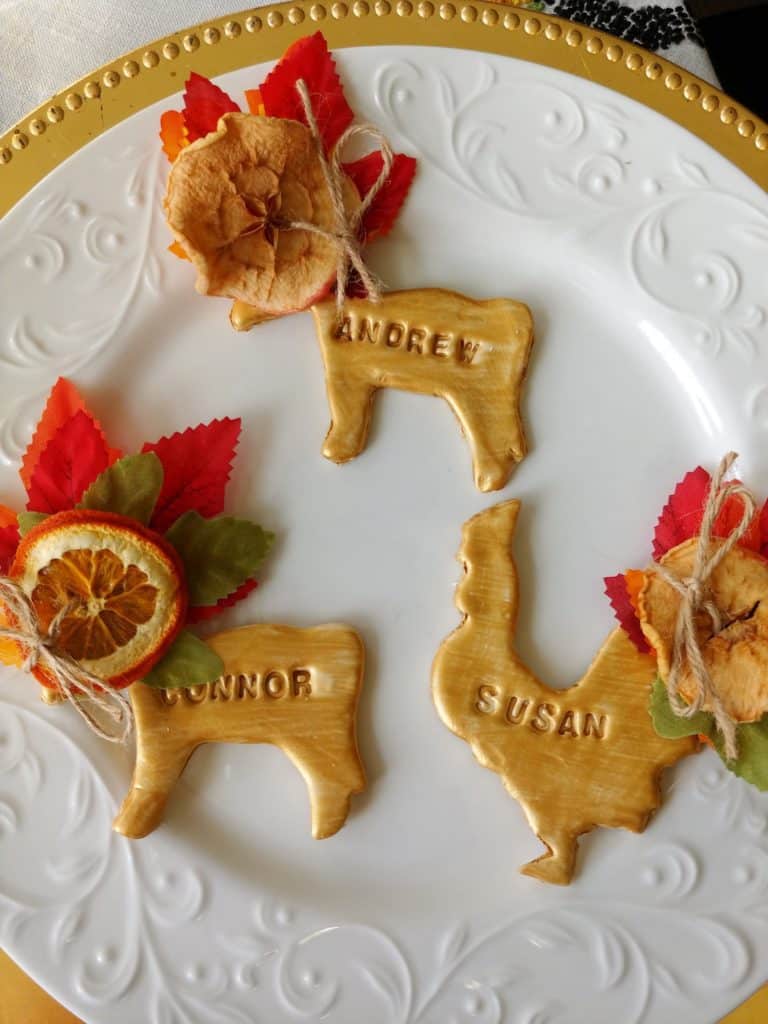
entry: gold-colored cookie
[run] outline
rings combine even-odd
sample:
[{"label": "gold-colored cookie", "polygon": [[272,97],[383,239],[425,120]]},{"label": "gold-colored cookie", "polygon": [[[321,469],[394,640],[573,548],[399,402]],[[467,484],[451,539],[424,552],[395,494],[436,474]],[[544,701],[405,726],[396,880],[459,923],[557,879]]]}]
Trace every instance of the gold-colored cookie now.
[{"label": "gold-colored cookie", "polygon": [[351,794],[364,790],[365,778],[356,743],[356,709],[364,671],[364,648],[358,633],[345,625],[325,625],[307,629],[267,624],[246,626],[206,638],[209,645],[222,657],[226,673],[215,682],[184,689],[163,690],[136,683],[130,689],[137,731],[137,754],[132,786],[112,827],[130,838],[143,838],[160,824],[168,797],[192,753],[201,744],[211,742],[270,743],[280,747],[299,769],[309,789],[314,839],[328,838],[340,829],[348,817]]},{"label": "gold-colored cookie", "polygon": [[443,397],[455,413],[472,451],[476,486],[482,491],[500,490],[507,482],[514,466],[527,452],[519,401],[533,339],[533,319],[527,306],[507,298],[478,301],[447,290],[428,288],[386,293],[378,304],[364,299],[347,299],[340,324],[333,298],[312,307],[324,363],[331,422],[322,454],[340,464],[359,455],[366,445],[374,392],[383,387]]},{"label": "gold-colored cookie", "polygon": [[522,664],[514,648],[514,635],[518,606],[518,579],[510,548],[521,503],[509,500],[482,512],[465,523],[459,557],[467,571],[456,592],[456,606],[465,615],[461,626],[441,644],[433,665],[432,692],[438,712],[446,726],[469,743],[478,762],[500,774],[508,791],[521,803],[531,828],[547,847],[545,855],[521,868],[523,873],[551,883],[568,884],[573,876],[578,837],[599,825],[642,832],[660,801],[659,781],[662,769],[698,749],[696,739],[666,740],[656,735],[648,711],[649,691],[656,672],[655,659],[638,651],[620,628],[610,634],[583,678],[568,690],[550,689]]}]

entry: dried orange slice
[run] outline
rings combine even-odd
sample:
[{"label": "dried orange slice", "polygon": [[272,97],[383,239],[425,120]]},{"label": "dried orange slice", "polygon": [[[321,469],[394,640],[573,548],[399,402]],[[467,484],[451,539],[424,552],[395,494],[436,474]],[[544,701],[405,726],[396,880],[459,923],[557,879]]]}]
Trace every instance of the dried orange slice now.
[{"label": "dried orange slice", "polygon": [[[217,130],[181,150],[171,169],[165,200],[166,218],[175,238],[197,269],[196,289],[203,294],[226,296],[258,308],[263,319],[305,309],[326,293],[335,277],[338,253],[335,241],[314,231],[284,227],[290,222],[307,222],[329,233],[335,230],[333,205],[315,142],[308,128],[297,121],[230,112],[220,119]],[[359,207],[360,199],[352,180],[344,177],[344,203],[348,213]]]},{"label": "dried orange slice", "polygon": [[[114,513],[73,510],[53,515],[29,531],[20,544],[9,572],[31,600],[42,632],[55,631],[56,646],[113,687],[123,687],[142,677],[160,659],[179,632],[185,618],[187,595],[182,564],[174,548],[161,536],[133,520]],[[34,674],[46,685],[55,685],[39,668]]]},{"label": "dried orange slice", "polygon": [[[751,722],[760,719],[768,710],[768,560],[751,550],[737,545],[717,566],[709,581],[710,596],[724,619],[720,632],[714,633],[709,615],[701,612],[697,621],[697,637],[705,665],[727,712],[736,722]],[[666,680],[670,672],[676,622],[681,600],[679,594],[657,573],[648,571],[637,604],[642,631],[657,654],[660,676]],[[660,562],[682,580],[691,576],[698,541],[698,536],[682,543],[666,553]],[[680,679],[680,694],[690,703],[698,689],[688,667],[684,666]],[[712,540],[713,549],[723,543],[718,540]],[[712,711],[706,703],[703,709]]]}]

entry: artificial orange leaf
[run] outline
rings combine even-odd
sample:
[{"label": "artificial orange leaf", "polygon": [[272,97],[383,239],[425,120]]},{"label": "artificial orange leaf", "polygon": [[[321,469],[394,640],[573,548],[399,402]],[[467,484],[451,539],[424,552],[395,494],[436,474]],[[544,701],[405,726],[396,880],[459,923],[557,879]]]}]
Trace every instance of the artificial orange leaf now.
[{"label": "artificial orange leaf", "polygon": [[250,89],[245,91],[245,95],[248,106],[249,112],[258,116],[262,116],[266,113],[260,89]]},{"label": "artificial orange leaf", "polygon": [[170,162],[174,161],[181,149],[189,145],[189,142],[183,112],[171,110],[164,112],[161,116],[160,136],[163,150]]},{"label": "artificial orange leaf", "polygon": [[[417,163],[414,158],[401,154],[396,154],[387,180],[364,215],[362,226],[365,233],[366,240],[385,235],[390,231],[408,194],[416,169]],[[356,161],[344,165],[344,171],[354,182],[362,199],[366,196],[377,180],[382,170],[383,164],[382,154],[378,150]]]},{"label": "artificial orange leaf", "polygon": [[645,573],[641,570],[635,570],[631,569],[625,573],[626,590],[628,598],[635,612],[638,613],[640,593],[645,583]]},{"label": "artificial orange leaf", "polygon": [[10,526],[14,526],[17,525],[17,514],[11,509],[4,505],[0,505],[0,529]]},{"label": "artificial orange leaf", "polygon": [[179,242],[175,241],[168,246],[168,251],[170,252],[178,258],[189,261],[189,258],[186,252]]},{"label": "artificial orange leaf", "polygon": [[313,111],[326,152],[330,150],[355,117],[347,102],[333,61],[322,33],[318,32],[311,36],[300,39],[289,48],[261,86],[260,90],[265,114],[270,117],[287,118],[307,124],[302,102],[296,88],[297,80],[302,79],[307,87]]},{"label": "artificial orange leaf", "polygon": [[185,85],[183,117],[189,142],[193,142],[211,132],[216,130],[219,119],[226,113],[240,111],[239,107],[226,92],[205,77],[192,71]]},{"label": "artificial orange leaf", "polygon": [[113,462],[119,453],[110,450],[98,425],[87,410],[80,409],[58,429],[37,461],[28,490],[29,499],[27,505],[29,511],[52,513],[73,509],[93,481]]},{"label": "artificial orange leaf", "polygon": [[223,511],[225,491],[241,430],[241,419],[224,418],[180,432],[143,446],[142,452],[154,452],[162,463],[164,474],[163,484],[150,524],[153,529],[163,533],[185,512],[194,510],[204,517],[216,516]]}]

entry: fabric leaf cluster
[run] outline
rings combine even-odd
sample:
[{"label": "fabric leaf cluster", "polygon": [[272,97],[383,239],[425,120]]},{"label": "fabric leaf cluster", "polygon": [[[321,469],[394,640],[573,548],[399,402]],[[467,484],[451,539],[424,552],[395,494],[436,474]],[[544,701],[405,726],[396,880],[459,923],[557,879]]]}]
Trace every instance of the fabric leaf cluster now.
[{"label": "fabric leaf cluster", "polygon": [[[71,382],[62,378],[54,386],[34,435],[21,463],[20,475],[27,492],[27,509],[18,514],[0,505],[0,574],[7,574],[22,539],[52,515],[74,509],[97,513],[116,513],[160,535],[175,548],[183,565],[188,596],[187,622],[207,620],[252,592],[256,585],[255,574],[271,546],[274,536],[251,521],[221,515],[241,428],[241,420],[226,418],[197,426],[144,445],[140,453],[125,455],[108,444],[103,430]],[[223,671],[220,659],[204,642],[185,629],[144,680],[156,686],[188,686],[214,679]]]}]

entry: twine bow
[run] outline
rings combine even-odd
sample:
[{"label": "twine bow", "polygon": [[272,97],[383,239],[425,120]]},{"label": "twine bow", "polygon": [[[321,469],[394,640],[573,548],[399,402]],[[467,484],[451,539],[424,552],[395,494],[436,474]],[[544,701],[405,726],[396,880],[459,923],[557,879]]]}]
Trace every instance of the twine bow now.
[{"label": "twine bow", "polygon": [[[682,580],[664,566],[654,562],[652,568],[680,595],[681,601],[675,626],[671,668],[665,684],[672,710],[678,717],[689,718],[701,710],[705,703],[712,708],[717,728],[723,738],[727,759],[732,760],[738,756],[735,721],[725,708],[706,666],[698,640],[695,620],[699,612],[708,614],[715,635],[723,628],[723,616],[713,600],[709,584],[712,574],[745,534],[755,513],[756,503],[750,491],[736,480],[723,484],[723,479],[738,456],[732,451],[723,457],[712,480],[704,510],[691,576]],[[710,554],[713,527],[726,501],[733,496],[739,497],[743,505],[742,519],[716,550]],[[679,688],[681,671],[687,665],[696,686],[694,698],[689,704],[681,699]]]},{"label": "twine bow", "polygon": [[11,640],[19,644],[26,654],[21,670],[29,672],[38,665],[55,681],[60,692],[75,709],[94,733],[109,742],[126,743],[133,729],[133,712],[129,698],[121,692],[110,687],[102,680],[55,646],[62,618],[69,612],[66,606],[55,617],[47,633],[41,632],[36,612],[26,594],[16,582],[6,577],[0,577],[0,608],[6,608],[14,625],[0,625],[0,640]]},{"label": "twine bow", "polygon": [[[302,102],[306,120],[316,146],[325,182],[331,199],[334,225],[331,231],[307,221],[293,220],[278,223],[279,227],[302,230],[321,235],[335,245],[337,253],[336,280],[336,300],[337,320],[341,320],[351,269],[356,271],[369,299],[375,303],[381,300],[381,284],[367,267],[362,255],[362,240],[360,236],[360,227],[365,214],[387,181],[393,165],[394,156],[391,146],[382,132],[372,124],[366,123],[348,126],[335,144],[328,160],[305,80],[299,79],[295,86]],[[341,162],[341,154],[349,141],[358,135],[375,139],[382,153],[382,169],[376,180],[356,210],[348,215],[344,202],[344,188],[345,176]]]}]

